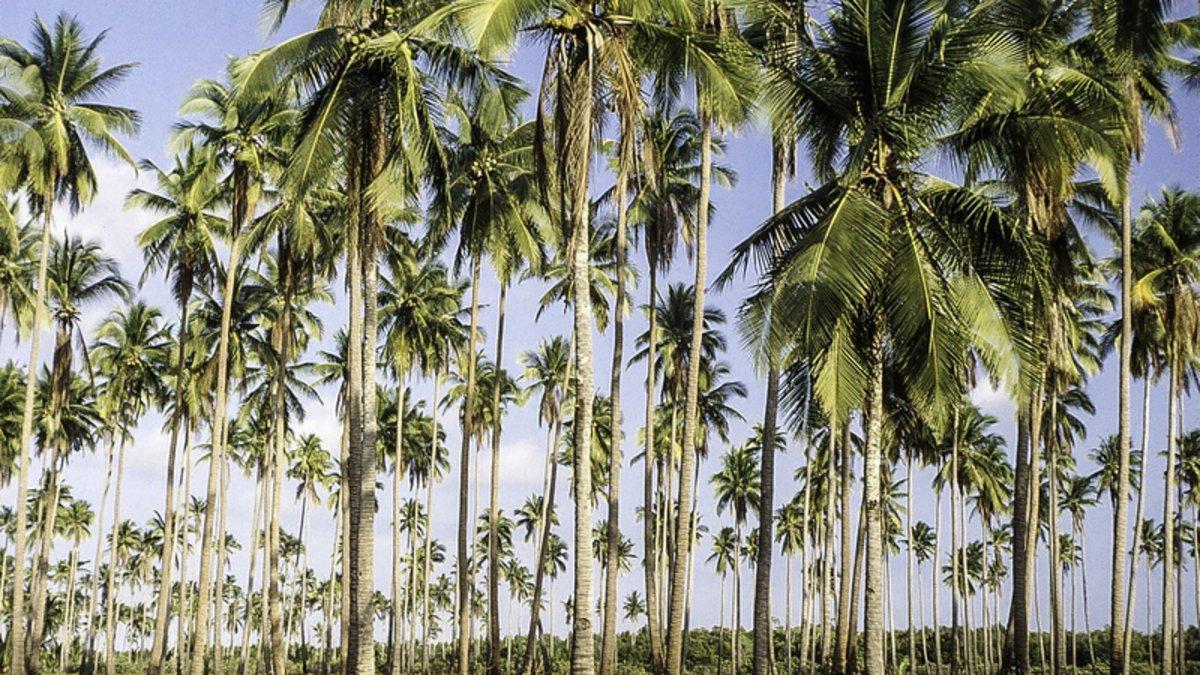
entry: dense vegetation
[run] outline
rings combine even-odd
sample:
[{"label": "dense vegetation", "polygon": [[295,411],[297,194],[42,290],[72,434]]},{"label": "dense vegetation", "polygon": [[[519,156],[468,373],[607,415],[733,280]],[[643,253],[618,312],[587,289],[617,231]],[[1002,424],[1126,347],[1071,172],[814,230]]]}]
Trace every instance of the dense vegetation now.
[{"label": "dense vegetation", "polygon": [[[1183,571],[1200,569],[1200,430],[1189,431],[1182,411],[1200,366],[1200,194],[1175,186],[1140,201],[1131,186],[1151,125],[1189,128],[1172,99],[1200,79],[1200,24],[1181,7],[1154,0],[839,0],[819,6],[788,0],[324,0],[317,24],[196,83],[181,109],[168,166],[133,159],[123,144],[141,125],[138,111],[121,106],[121,82],[134,66],[106,62],[103,43],[67,14],[0,42],[0,343],[27,353],[0,367],[0,475],[13,497],[0,513],[4,672],[418,672],[990,672],[1195,672],[1200,635],[1184,621]],[[770,126],[772,215],[730,252],[708,250],[713,186],[737,182],[721,155],[759,120]],[[102,245],[55,229],[97,194],[97,152],[137,166],[144,180],[126,202],[155,220],[137,236],[146,270],[134,280]],[[499,497],[504,415],[534,405],[547,438],[541,490],[507,514]],[[166,421],[165,499],[147,524],[131,521],[125,472],[135,432],[152,414]],[[540,310],[566,309],[570,332],[505,353],[508,293],[524,284],[544,289]],[[1117,435],[1085,448],[1093,379],[1105,364],[1117,370]],[[73,497],[63,470],[89,451],[103,456],[103,497],[97,505]],[[1017,410],[1012,447],[970,393],[986,381]],[[719,623],[692,614],[700,565],[720,577]],[[544,63],[541,82],[522,83],[500,65],[518,41]],[[308,411],[337,405],[339,445],[295,429]],[[308,556],[314,518],[335,523],[330,559]],[[1087,546],[1106,548],[1110,586],[1088,585]],[[430,524],[434,509],[457,514],[456,541],[437,541]],[[731,319],[707,300],[713,289],[737,289],[741,308]],[[229,498],[235,470],[256,486],[248,513]],[[1085,514],[1111,510],[1111,538],[1089,536]],[[169,286],[171,306],[149,305],[138,290],[151,283]],[[914,519],[913,495],[936,502],[934,523]],[[755,382],[733,379],[730,356],[755,363]],[[335,300],[345,326],[325,327],[317,308]],[[1162,601],[1141,626],[1139,585]],[[453,480],[458,504],[434,502],[434,485]],[[790,202],[786,188],[799,166],[812,178]],[[1165,408],[1167,434],[1150,439],[1148,418]],[[617,580],[638,568],[639,589],[621,598]],[[749,438],[730,439],[731,422],[752,418]],[[637,522],[621,522],[620,498],[638,505]],[[266,12],[282,22],[292,3],[269,0]],[[692,283],[667,282],[668,270],[684,263]],[[284,502],[300,502],[300,520],[284,523]],[[227,534],[233,523],[249,522],[250,542]],[[1134,425],[1134,379],[1142,383],[1140,425]],[[740,405],[751,390],[762,393],[762,412]],[[1162,495],[1162,514],[1146,510],[1148,492]],[[644,411],[626,405],[632,390],[645,392]],[[375,548],[390,550],[390,567],[376,568]],[[709,482],[714,504],[700,504],[700,480]],[[245,577],[228,562],[244,548]],[[482,306],[497,323],[484,334]]]}]

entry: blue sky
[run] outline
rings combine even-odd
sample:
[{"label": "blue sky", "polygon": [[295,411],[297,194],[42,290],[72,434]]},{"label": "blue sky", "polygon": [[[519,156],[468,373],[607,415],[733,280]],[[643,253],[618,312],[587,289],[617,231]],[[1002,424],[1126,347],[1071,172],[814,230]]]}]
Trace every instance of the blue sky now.
[{"label": "blue sky", "polygon": [[[140,110],[144,118],[142,133],[126,143],[133,155],[168,163],[166,142],[183,96],[196,78],[221,76],[226,61],[312,26],[317,4],[302,1],[277,34],[267,35],[256,0],[185,2],[169,0],[76,0],[72,2],[5,0],[0,6],[0,34],[25,40],[35,12],[49,22],[60,9],[76,13],[89,31],[110,30],[101,54],[107,63],[134,61],[140,65],[113,95],[113,100]],[[722,268],[731,247],[768,215],[770,155],[762,125],[753,125],[730,136],[724,161],[740,174],[736,190],[714,189],[717,212],[710,234],[711,269]],[[101,240],[131,280],[141,275],[141,258],[132,238],[149,220],[147,215],[123,210],[124,195],[140,181],[131,170],[108,159],[98,160],[101,189],[96,201],[81,215],[58,220],[58,228]],[[1196,188],[1196,153],[1200,143],[1200,103],[1194,95],[1180,93],[1181,151],[1174,151],[1161,129],[1152,127],[1146,156],[1137,169],[1135,193],[1141,196],[1170,182]],[[540,488],[544,440],[532,404],[508,417],[502,452],[502,507],[509,511]],[[128,485],[121,515],[143,523],[161,508],[166,438],[160,431],[161,419],[152,414],[141,426],[129,451]],[[568,325],[554,310],[535,323],[533,310],[542,288],[528,283],[512,291],[505,366],[515,370],[515,355],[533,347],[543,336],[567,333]],[[1085,456],[1101,436],[1116,432],[1115,362],[1092,381],[1089,390],[1100,413],[1089,421],[1089,436],[1077,450],[1081,473],[1092,470]],[[734,425],[732,441],[739,444],[762,411],[761,387],[730,328],[730,361],[735,376],[750,385],[750,397],[736,406],[748,420]],[[1088,570],[1093,590],[1106,587],[1110,514],[1106,505],[1088,515]],[[102,456],[76,456],[67,471],[67,480],[77,495],[98,503]],[[323,392],[324,403],[313,402],[300,430],[318,433],[331,451],[336,452],[339,422],[332,407],[332,392]],[[435,493],[434,535],[452,547],[457,469]],[[695,625],[716,624],[718,614],[717,577],[703,566],[698,570]],[[231,533],[247,543],[253,494],[251,481],[235,477]],[[636,368],[625,380],[627,456],[644,408],[644,395],[637,390],[644,375]],[[389,498],[385,492],[378,522],[376,579],[380,590],[388,589]],[[312,520],[310,561],[323,577],[332,529],[328,516],[319,512]],[[633,508],[640,501],[641,467],[626,468],[623,530],[639,543]],[[1001,395],[984,386],[974,393],[977,401],[999,418],[998,430],[1012,438],[1011,408]],[[804,462],[796,443],[778,462],[777,494],[781,500],[795,493],[792,472]],[[511,69],[535,86],[541,60],[529,49],[520,49],[512,57]],[[729,518],[716,516],[708,496],[707,478],[717,465],[714,457],[702,469],[702,519],[710,528],[729,523]],[[918,495],[914,518],[932,522],[934,510],[927,474],[917,474]],[[1162,446],[1165,430],[1165,395],[1158,390],[1151,421],[1152,451]],[[606,389],[611,334],[597,339],[597,383]],[[172,313],[170,299],[159,280],[151,280],[140,294]],[[904,625],[903,566],[898,560],[894,568],[897,626]],[[1091,625],[1102,626],[1107,615],[1107,593],[1092,591]],[[318,309],[330,336],[346,320],[341,305]],[[732,317],[744,288],[736,286],[712,297]],[[642,587],[639,567],[621,580],[621,596]],[[782,615],[783,564],[776,565],[776,614]],[[5,357],[26,358],[26,344],[15,350],[11,339],[0,342]],[[690,278],[690,266],[681,255],[671,275],[674,281]],[[802,155],[799,176],[788,188],[793,197],[803,190],[807,176]],[[299,520],[298,503],[285,510],[285,529],[294,530]],[[1152,491],[1146,513],[1161,520],[1159,492]],[[246,556],[237,554],[229,571],[244,580]],[[637,335],[645,329],[639,314],[633,317],[626,335]],[[193,491],[200,494],[205,467],[201,464],[194,475]],[[489,282],[482,291],[485,302],[494,303],[497,288]],[[494,316],[486,309],[482,324],[493,334]],[[107,307],[91,311],[87,322],[95,324]],[[451,448],[457,448],[457,429],[447,428]],[[1105,243],[1096,237],[1097,255],[1109,255]],[[429,383],[416,384],[417,395],[429,396]],[[567,581],[559,580],[559,601],[566,596]],[[1194,610],[1185,601],[1184,618],[1190,622]],[[1192,574],[1185,574],[1185,597],[1189,596]],[[1141,432],[1135,408],[1134,441]],[[570,523],[570,510],[564,506],[563,524]],[[1135,386],[1135,406],[1140,405],[1140,386]],[[1139,591],[1139,606],[1145,608],[1145,591]],[[708,556],[708,544],[701,544],[701,559]],[[556,622],[561,635],[563,620],[560,610]],[[980,536],[973,522],[970,537]],[[641,303],[645,289],[635,290]]]}]

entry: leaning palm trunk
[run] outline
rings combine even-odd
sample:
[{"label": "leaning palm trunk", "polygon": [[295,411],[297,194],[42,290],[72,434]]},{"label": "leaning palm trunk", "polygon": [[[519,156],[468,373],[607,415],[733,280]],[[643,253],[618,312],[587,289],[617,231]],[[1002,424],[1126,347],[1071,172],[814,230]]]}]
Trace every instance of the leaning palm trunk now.
[{"label": "leaning palm trunk", "polygon": [[916,651],[916,638],[914,618],[914,584],[916,573],[915,551],[912,542],[912,496],[913,472],[912,452],[906,454],[906,528],[908,535],[908,544],[906,548],[907,563],[906,584],[906,598],[908,646],[909,660],[910,667],[915,669],[917,664]]},{"label": "leaning palm trunk", "polygon": [[184,289],[180,303],[180,323],[178,328],[174,404],[170,425],[163,519],[163,537],[160,575],[155,604],[155,620],[153,630],[153,638],[148,667],[148,675],[160,675],[166,650],[172,578],[174,563],[175,517],[174,491],[178,440],[183,417],[187,347],[189,334],[188,325],[188,312],[192,288],[191,277],[189,274],[182,284]]},{"label": "leaning palm trunk", "polygon": [[[68,559],[68,578],[66,590],[66,601],[65,618],[61,626],[59,642],[59,670],[66,671],[69,650],[74,637],[75,618],[74,613],[76,580],[79,558],[80,539],[72,537],[72,547]],[[0,588],[4,588],[1,583]]]},{"label": "leaning palm trunk", "polygon": [[621,374],[624,366],[624,325],[626,298],[625,272],[627,263],[627,195],[629,175],[634,159],[635,134],[630,114],[623,114],[620,144],[620,154],[616,188],[617,219],[616,230],[616,283],[612,362],[610,374],[610,425],[611,435],[607,503],[608,511],[606,524],[609,535],[605,552],[606,564],[604,571],[604,598],[600,671],[602,675],[610,675],[616,671],[617,647],[617,618],[619,561],[621,537],[619,527],[620,495],[620,479],[622,464]]},{"label": "leaning palm trunk", "polygon": [[[1054,673],[1063,673],[1066,663],[1065,630],[1062,607],[1062,588],[1061,555],[1058,539],[1058,448],[1054,434],[1048,434],[1045,441],[1046,451],[1049,464],[1048,491],[1049,549],[1051,629],[1051,647]],[[1050,402],[1050,419],[1057,419],[1057,396],[1052,395]]]},{"label": "leaning palm trunk", "polygon": [[217,356],[217,376],[212,425],[209,475],[207,480],[206,503],[201,541],[200,564],[194,626],[192,633],[192,652],[189,670],[190,675],[204,675],[211,597],[210,588],[213,575],[213,548],[215,543],[217,492],[220,469],[225,463],[225,440],[222,432],[228,412],[228,393],[229,339],[231,327],[233,301],[243,244],[240,230],[248,215],[253,213],[253,206],[248,203],[248,179],[245,168],[234,168],[234,224],[225,281]]},{"label": "leaning palm trunk", "polygon": [[938,563],[941,559],[942,523],[942,499],[943,493],[942,489],[938,489],[936,498],[935,527],[935,540],[933,560],[933,569],[931,577],[932,593],[932,610],[934,645],[936,673],[941,674],[943,663],[941,641],[941,628],[939,612],[940,600],[939,589],[941,585],[938,581]]},{"label": "leaning palm trunk", "polygon": [[501,280],[499,293],[495,365],[497,372],[492,394],[492,411],[494,427],[491,435],[492,447],[490,485],[488,548],[488,634],[489,656],[488,671],[490,675],[499,675],[501,667],[500,660],[501,649],[500,640],[499,586],[500,562],[499,531],[499,487],[501,436],[501,394],[503,379],[499,374],[502,362],[506,312],[507,280]]},{"label": "leaning palm trunk", "polygon": [[229,488],[229,467],[226,463],[221,466],[221,483],[218,510],[220,515],[218,526],[219,537],[217,543],[214,600],[213,641],[213,665],[212,672],[216,675],[224,675],[224,665],[222,649],[222,616],[224,608],[224,593],[225,571],[227,563],[227,539],[226,534],[228,512],[227,499]]},{"label": "leaning palm trunk", "polygon": [[[27,368],[22,413],[20,444],[16,467],[17,481],[15,504],[22,505],[27,501],[36,386],[35,364],[39,362],[41,329],[46,319],[46,293],[53,204],[52,197],[43,202],[43,228],[39,245],[37,278],[34,302],[34,313],[30,337],[30,354]],[[14,570],[12,580],[12,601],[10,607],[10,628],[7,642],[12,645],[10,667],[14,675],[24,675],[27,667],[36,672],[40,655],[36,649],[29,654],[27,664],[25,625],[25,565],[28,530],[27,509],[15,508],[15,524]]]},{"label": "leaning palm trunk", "polygon": [[469,610],[471,603],[468,564],[468,530],[471,517],[468,503],[470,483],[469,477],[471,441],[474,434],[474,417],[473,412],[476,384],[475,352],[478,335],[479,293],[481,259],[476,252],[472,265],[470,323],[467,351],[467,375],[466,390],[461,412],[462,424],[459,486],[456,581],[457,591],[456,609],[457,625],[457,667],[459,675],[467,675],[470,671],[470,640],[471,636]]},{"label": "leaning palm trunk", "polygon": [[[706,115],[701,115],[701,158],[699,196],[695,234],[695,277],[693,321],[689,351],[684,408],[683,438],[681,443],[680,482],[675,540],[677,545],[690,540],[690,529],[693,524],[692,503],[693,484],[690,478],[695,472],[699,382],[707,277],[707,233],[711,183],[712,153],[712,124]],[[670,582],[668,628],[667,671],[672,675],[683,673],[683,612],[689,551],[677,549],[671,568]]]},{"label": "leaning palm trunk", "polygon": [[282,485],[286,459],[287,416],[285,403],[286,371],[288,362],[290,321],[287,272],[281,245],[281,264],[284,276],[284,295],[280,320],[274,331],[273,346],[279,360],[275,368],[272,389],[272,414],[274,426],[269,461],[269,488],[270,492],[266,539],[265,568],[267,573],[268,589],[266,601],[268,625],[263,628],[269,639],[271,659],[271,670],[274,675],[281,675],[286,672],[286,650],[283,633],[282,589],[280,548],[281,544],[280,523],[282,511]]},{"label": "leaning palm trunk", "polygon": [[115,675],[116,671],[115,656],[116,608],[119,592],[115,577],[117,568],[118,547],[117,542],[117,529],[120,524],[120,513],[126,444],[123,438],[118,447],[116,478],[113,505],[113,523],[110,531],[109,552],[109,564],[106,582],[106,621],[105,625],[106,635],[105,666],[107,675]]}]

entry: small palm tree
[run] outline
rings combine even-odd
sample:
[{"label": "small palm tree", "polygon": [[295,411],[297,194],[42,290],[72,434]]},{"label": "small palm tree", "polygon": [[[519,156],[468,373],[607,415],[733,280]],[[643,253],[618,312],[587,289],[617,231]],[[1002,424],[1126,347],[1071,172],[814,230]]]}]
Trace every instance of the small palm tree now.
[{"label": "small palm tree", "polygon": [[[741,531],[751,512],[757,513],[761,492],[761,475],[759,469],[759,454],[749,444],[732,449],[722,457],[721,469],[711,477],[718,516],[729,510],[733,510],[734,522],[735,546],[733,567],[734,577],[734,599],[733,621],[735,636],[741,632],[741,589],[740,576],[743,541]],[[736,671],[740,660],[738,642],[735,638],[731,660]]]}]

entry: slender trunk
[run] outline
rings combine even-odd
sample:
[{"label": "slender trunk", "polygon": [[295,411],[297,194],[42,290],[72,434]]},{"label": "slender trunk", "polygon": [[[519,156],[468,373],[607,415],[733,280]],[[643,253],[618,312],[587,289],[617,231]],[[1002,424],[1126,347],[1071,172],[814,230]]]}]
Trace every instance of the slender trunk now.
[{"label": "slender trunk", "polygon": [[1128,523],[1128,491],[1129,487],[1131,434],[1130,427],[1130,400],[1132,333],[1132,313],[1131,290],[1133,277],[1132,262],[1132,172],[1128,172],[1121,208],[1121,267],[1119,363],[1118,469],[1113,523],[1110,601],[1110,674],[1117,675],[1127,672],[1126,635],[1119,627],[1125,618],[1125,599],[1124,590],[1126,566]]},{"label": "slender trunk", "polygon": [[627,303],[626,275],[627,257],[627,194],[629,174],[633,168],[636,134],[628,115],[622,115],[622,126],[620,144],[620,159],[616,187],[617,218],[616,237],[616,283],[613,320],[613,353],[610,374],[610,455],[608,464],[609,480],[607,495],[607,525],[608,537],[604,575],[604,605],[603,609],[600,671],[601,675],[610,675],[616,671],[617,641],[618,578],[621,536],[619,527],[620,517],[620,484],[622,464],[623,420],[621,405],[621,377],[624,366],[624,326]]},{"label": "slender trunk", "polygon": [[349,434],[342,468],[343,510],[342,569],[341,666],[342,675],[354,675],[359,651],[356,613],[359,609],[355,599],[357,568],[355,561],[358,528],[355,520],[359,483],[357,465],[362,461],[363,427],[365,414],[375,415],[375,411],[366,409],[363,402],[364,374],[362,367],[364,338],[363,307],[362,192],[366,189],[362,172],[361,148],[349,148],[347,183],[346,283],[349,294],[346,369]]},{"label": "slender trunk", "polygon": [[[675,540],[678,545],[689,540],[692,523],[692,485],[689,479],[695,471],[699,380],[707,278],[707,235],[711,182],[712,146],[712,125],[706,115],[701,116],[701,159],[699,197],[695,234],[695,278],[693,320],[688,359],[680,469],[679,511]],[[684,589],[689,551],[677,551],[671,570],[669,604],[667,670],[670,675],[677,675],[683,672],[682,651]]]},{"label": "slender trunk", "polygon": [[[83,662],[81,670],[90,672],[95,658],[93,649],[96,630],[97,626],[96,617],[99,604],[100,582],[100,575],[97,570],[93,570],[89,585],[89,600],[86,617],[87,627],[86,638],[83,646],[84,650]],[[107,443],[106,460],[106,467],[101,499],[98,514],[95,525],[96,537],[95,552],[91,560],[99,562],[103,553],[105,515],[114,467],[115,451],[113,438]]]},{"label": "slender trunk", "polygon": [[225,440],[222,435],[228,410],[228,393],[229,339],[231,327],[233,303],[243,242],[240,231],[248,215],[253,213],[253,206],[247,203],[248,181],[245,168],[235,168],[234,224],[224,287],[220,332],[218,341],[216,387],[213,412],[210,466],[206,492],[206,504],[201,542],[200,565],[194,629],[192,635],[192,652],[189,670],[190,675],[204,675],[211,596],[209,591],[213,574],[213,547],[217,536],[216,527],[217,488],[220,470],[225,461]]},{"label": "slender trunk", "polygon": [[[835,526],[837,519],[836,489],[839,484],[840,461],[833,435],[838,431],[832,424],[829,431],[830,443],[828,448],[825,516],[825,521],[821,531],[823,557],[821,561],[823,582],[822,587],[822,609],[823,631],[821,654],[821,667],[827,669],[833,665],[835,649],[835,634],[838,611],[836,604],[834,559],[835,561]],[[808,654],[805,654],[802,667],[807,668],[809,664]],[[811,631],[811,626],[805,629]]]},{"label": "slender trunk", "polygon": [[177,627],[176,656],[176,672],[182,675],[185,665],[187,646],[186,637],[189,623],[194,617],[190,610],[190,596],[188,580],[188,566],[190,555],[192,518],[190,512],[192,455],[191,432],[191,421],[187,419],[184,434],[184,462],[182,480],[183,489],[181,493],[179,510],[182,514],[179,595],[179,617]]},{"label": "slender trunk", "polygon": [[1011,602],[1005,641],[1006,646],[1002,668],[1002,672],[1022,675],[1029,672],[1028,597],[1027,589],[1029,578],[1026,573],[1028,554],[1028,538],[1026,532],[1029,525],[1029,457],[1031,441],[1030,421],[1028,411],[1018,415],[1018,430],[1013,497],[1014,508],[1011,520],[1012,536],[1012,566],[1013,572]]},{"label": "slender trunk", "polygon": [[[551,422],[552,437],[547,449],[548,465],[547,491],[544,495],[540,520],[541,531],[537,538],[538,544],[535,558],[534,589],[531,601],[530,621],[520,672],[524,675],[529,675],[533,672],[537,634],[540,624],[540,615],[548,549],[548,543],[555,500],[558,461],[556,457],[561,431],[561,420],[557,419]],[[548,608],[552,622],[553,610],[553,593]],[[568,383],[572,378],[569,372],[565,379]],[[569,371],[574,369],[570,361],[567,366]],[[551,630],[551,641],[554,632]]]},{"label": "slender trunk", "polygon": [[[772,639],[770,583],[772,561],[775,465],[776,421],[779,398],[779,373],[773,359],[769,357],[767,375],[762,446],[758,539],[757,546],[760,553],[756,562],[753,619],[753,675],[767,675],[772,669]],[[774,214],[783,210],[785,197],[786,149],[777,137],[772,148],[772,196]],[[806,521],[809,516],[808,493],[806,489],[804,515]]]},{"label": "slender trunk", "polygon": [[935,545],[933,559],[933,568],[931,577],[932,593],[932,610],[934,645],[936,672],[940,675],[943,665],[940,616],[939,569],[942,553],[941,543],[942,539],[942,501],[943,491],[939,488],[936,495],[935,530]]},{"label": "slender trunk", "polygon": [[227,556],[227,498],[229,487],[229,467],[227,462],[221,466],[221,483],[219,495],[219,508],[218,536],[216,556],[216,565],[214,600],[213,639],[213,674],[218,675],[223,675],[224,669],[221,638],[222,634],[222,615],[224,608],[223,597]]},{"label": "slender trunk", "polygon": [[[1050,583],[1051,637],[1053,672],[1061,673],[1065,670],[1066,656],[1065,631],[1062,608],[1063,593],[1061,586],[1061,555],[1058,538],[1058,448],[1054,434],[1048,434],[1045,440],[1045,451],[1049,464],[1048,487],[1049,553]],[[1050,400],[1050,420],[1057,419],[1058,396],[1052,393]]]},{"label": "slender trunk", "polygon": [[[573,142],[568,144],[573,152],[566,153],[576,172],[572,188],[571,269],[573,288],[573,329],[575,340],[576,381],[573,438],[573,468],[576,503],[574,529],[574,611],[571,644],[572,649],[570,670],[573,675],[592,675],[594,671],[593,586],[593,556],[579,553],[590,550],[593,521],[591,459],[594,392],[593,367],[592,303],[590,294],[589,207],[588,185],[592,155],[592,127],[590,113],[571,119]],[[586,63],[577,63],[577,80],[568,88],[573,110],[590,111],[593,97],[593,66],[589,49]],[[678,581],[681,601],[683,568]]]},{"label": "slender trunk", "polygon": [[[503,378],[495,377],[491,404],[494,426],[491,437],[492,447],[489,502],[488,561],[488,640],[489,654],[488,669],[489,675],[500,675],[501,669],[500,657],[501,653],[500,635],[499,588],[500,564],[499,524],[500,511],[499,500],[500,459],[502,431],[501,410],[501,387]],[[507,280],[501,280],[498,305],[495,367],[499,370],[502,366],[506,312]]]},{"label": "slender trunk", "polygon": [[[356,640],[347,672],[356,675],[375,675],[374,604],[374,524],[376,508],[377,433],[378,429],[376,376],[377,370],[378,312],[378,262],[377,245],[383,227],[374,208],[367,204],[363,207],[362,232],[363,322],[361,364],[354,362],[353,366],[362,370],[362,440],[357,461],[352,462],[355,469],[351,495],[351,550],[352,564],[351,587],[351,633]],[[379,175],[382,159],[380,147],[373,145],[368,147],[366,161],[372,180]],[[374,137],[383,124],[377,110],[370,120]]]},{"label": "slender trunk", "polygon": [[916,573],[915,553],[912,540],[913,527],[912,522],[912,486],[914,481],[912,455],[910,451],[906,456],[906,527],[908,543],[906,547],[907,559],[906,588],[906,597],[908,648],[910,668],[915,669],[917,664],[916,649],[916,637],[914,617],[914,584]]},{"label": "slender trunk", "polygon": [[859,615],[863,605],[862,582],[864,568],[867,530],[866,529],[866,505],[864,492],[860,499],[860,508],[858,516],[857,533],[854,548],[854,556],[851,601],[850,623],[852,632],[848,652],[848,660],[851,668],[850,672],[857,672],[858,666],[858,652],[859,644],[857,630],[859,623]]},{"label": "slender trunk", "polygon": [[298,567],[299,577],[299,610],[297,619],[300,642],[301,672],[308,673],[307,656],[307,643],[306,628],[308,577],[307,557],[308,545],[307,509],[309,501],[308,491],[305,491],[302,502],[299,532],[300,545]]},{"label": "slender trunk", "polygon": [[655,373],[658,343],[657,326],[657,291],[658,269],[657,260],[651,260],[649,267],[649,295],[646,394],[643,459],[643,566],[646,595],[647,625],[651,673],[662,673],[665,666],[660,622],[661,611],[658,600],[657,574],[657,551],[660,543],[657,536],[658,519],[655,506],[654,472],[655,458],[655,416],[656,404]]},{"label": "slender trunk", "polygon": [[[347,417],[343,420],[339,459],[340,475],[340,486],[338,498],[338,521],[340,528],[339,538],[335,547],[339,552],[338,566],[341,580],[338,590],[339,594],[339,636],[338,663],[339,673],[344,675],[349,653],[349,623],[350,603],[349,588],[350,566],[349,523],[349,493],[350,489],[349,466],[349,452],[352,429],[361,429],[354,426],[349,419],[349,409],[352,405],[346,401]],[[349,379],[355,377],[351,374]]]},{"label": "slender trunk", "polygon": [[153,638],[148,667],[148,675],[161,675],[166,651],[172,578],[174,563],[175,517],[174,493],[178,438],[184,411],[185,373],[189,332],[188,327],[188,318],[192,284],[190,273],[183,282],[184,292],[180,304],[180,323],[178,328],[174,404],[170,425],[163,519],[162,559],[158,589],[155,599],[155,615]]},{"label": "slender trunk", "polygon": [[246,588],[246,604],[244,612],[244,627],[238,665],[238,675],[246,675],[249,658],[252,613],[254,608],[253,591],[255,584],[255,577],[263,515],[266,505],[264,490],[264,477],[260,468],[256,482],[250,544],[250,559],[248,564]]},{"label": "slender trunk", "polygon": [[430,521],[427,525],[425,532],[424,576],[422,583],[422,673],[429,673],[429,651],[430,623],[431,619],[429,587],[431,582],[432,530],[432,495],[439,440],[439,391],[443,376],[439,371],[434,378],[431,412],[431,433],[429,471],[425,476],[426,498],[426,514]]},{"label": "slender trunk", "polygon": [[[41,332],[46,319],[46,292],[53,205],[53,198],[43,200],[43,227],[39,246],[37,279],[35,291],[33,320],[30,331],[30,354],[27,368],[22,413],[20,444],[16,465],[17,487],[14,504],[23,505],[27,502],[37,378]],[[28,531],[27,508],[15,508],[15,544],[13,558],[15,562],[12,581],[12,599],[10,607],[10,628],[7,643],[12,644],[10,666],[14,675],[24,675],[27,669],[35,673],[39,670],[40,653],[35,649],[26,655],[25,602],[25,566]]]},{"label": "slender trunk", "polygon": [[470,630],[469,609],[471,600],[469,583],[468,532],[472,518],[469,510],[470,468],[471,441],[474,434],[474,406],[476,382],[476,345],[478,337],[479,293],[481,258],[477,252],[472,262],[470,325],[466,355],[467,373],[466,391],[461,414],[462,424],[459,487],[456,578],[457,594],[456,606],[458,647],[457,652],[457,668],[459,675],[468,675],[470,668]]},{"label": "slender trunk", "polygon": [[394,434],[392,475],[391,574],[391,620],[393,627],[388,660],[390,673],[398,675],[403,667],[400,641],[395,639],[396,626],[400,620],[400,613],[403,582],[400,550],[401,534],[401,489],[403,474],[403,447],[405,404],[405,379],[403,370],[399,370],[398,377],[396,399],[396,416]]},{"label": "slender trunk", "polygon": [[959,502],[961,498],[959,482],[959,429],[960,411],[956,405],[953,415],[951,443],[950,500],[951,522],[951,670],[954,671],[963,667],[960,660],[965,652],[963,639],[960,628],[961,604],[963,599],[961,582],[962,544]]},{"label": "slender trunk", "polygon": [[1168,347],[1169,360],[1169,382],[1167,457],[1163,518],[1163,558],[1162,605],[1163,647],[1161,667],[1163,673],[1173,673],[1176,657],[1175,650],[1174,631],[1177,609],[1175,548],[1176,486],[1177,428],[1179,379],[1175,344]]},{"label": "slender trunk", "polygon": [[793,585],[792,570],[792,555],[789,551],[785,551],[785,601],[784,622],[785,656],[786,671],[790,673],[794,672],[792,658],[792,589]]},{"label": "slender trunk", "polygon": [[[269,583],[267,603],[271,660],[271,675],[284,675],[286,671],[286,647],[284,643],[282,603],[283,603],[281,545],[282,487],[287,458],[287,411],[285,402],[287,369],[290,357],[290,273],[282,262],[284,297],[279,325],[272,332],[273,347],[279,358],[273,373],[272,398],[272,414],[274,425],[271,448],[269,478],[270,493],[265,572]],[[284,240],[280,237],[280,249],[284,249]]]},{"label": "slender trunk", "polygon": [[884,537],[882,477],[884,459],[882,454],[883,376],[883,343],[882,328],[876,325],[874,332],[871,359],[872,374],[867,395],[865,426],[866,431],[864,484],[867,531],[867,553],[865,595],[865,670],[868,675],[882,675],[885,671],[883,599],[884,554]]},{"label": "slender trunk", "polygon": [[1080,542],[1081,554],[1080,558],[1084,621],[1087,638],[1089,671],[1094,671],[1097,660],[1090,623],[1090,615],[1088,585],[1086,565],[1087,550],[1086,537],[1082,522],[1076,524],[1076,531]]},{"label": "slender trunk", "polygon": [[[851,642],[855,639],[856,626],[852,625],[851,610],[855,600],[852,594],[852,564],[853,560],[852,543],[851,499],[853,488],[853,447],[846,441],[849,434],[849,419],[842,422],[843,427],[841,448],[840,475],[841,504],[840,561],[841,566],[838,604],[836,657],[834,669],[834,673],[848,673],[852,666],[850,659]],[[831,454],[835,451],[831,444]]]},{"label": "slender trunk", "polygon": [[[66,601],[65,618],[62,624],[60,635],[59,656],[59,670],[66,672],[69,649],[74,637],[76,623],[74,613],[76,580],[79,558],[78,553],[81,542],[78,538],[73,538],[68,560],[68,577],[66,591]],[[0,566],[4,563],[2,555],[0,557]],[[4,584],[0,583],[0,589]]]},{"label": "slender trunk", "polygon": [[119,597],[119,589],[115,578],[118,560],[117,532],[120,525],[120,513],[126,444],[123,439],[118,446],[116,477],[114,493],[113,520],[109,541],[109,565],[105,585],[105,629],[106,633],[105,654],[106,675],[116,675],[115,652],[116,607]]}]

